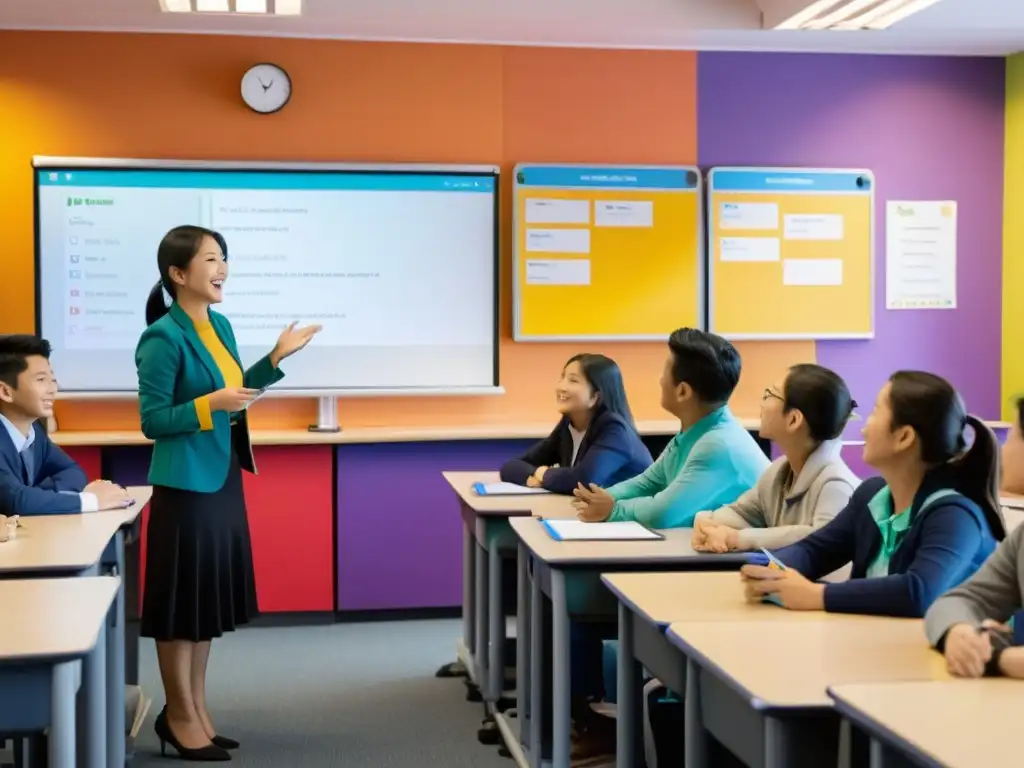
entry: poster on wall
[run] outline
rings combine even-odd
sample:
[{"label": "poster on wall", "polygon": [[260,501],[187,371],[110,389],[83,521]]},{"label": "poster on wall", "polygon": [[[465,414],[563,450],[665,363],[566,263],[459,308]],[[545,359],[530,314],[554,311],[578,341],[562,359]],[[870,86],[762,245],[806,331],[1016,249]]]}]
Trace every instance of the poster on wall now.
[{"label": "poster on wall", "polygon": [[957,309],[956,275],[957,245],[957,203],[953,201],[888,201],[886,215],[886,308],[890,310],[925,309]]}]

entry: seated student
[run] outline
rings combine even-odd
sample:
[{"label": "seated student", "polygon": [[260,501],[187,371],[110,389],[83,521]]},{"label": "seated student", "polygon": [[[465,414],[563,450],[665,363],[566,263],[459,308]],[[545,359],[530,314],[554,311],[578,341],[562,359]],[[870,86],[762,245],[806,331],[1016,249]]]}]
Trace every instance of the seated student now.
[{"label": "seated student", "polygon": [[128,507],[129,497],[123,488],[103,480],[88,483],[85,473],[69,456],[50,440],[39,420],[52,416],[57,387],[49,362],[50,346],[47,341],[28,335],[0,336],[0,513],[7,516],[75,513]]},{"label": "seated student", "polygon": [[615,521],[637,521],[654,528],[689,527],[698,512],[733,502],[752,487],[769,464],[769,460],[750,434],[731,413],[726,404],[738,383],[741,367],[740,356],[732,344],[717,335],[690,328],[682,328],[672,333],[668,341],[669,351],[660,382],[662,407],[680,419],[681,430],[650,468],[641,475],[604,490],[595,484],[576,487],[574,503],[581,519],[588,522]]},{"label": "seated student", "polygon": [[[958,677],[1004,676],[1024,679],[1024,649],[1019,636],[1024,616],[1019,615],[1024,605],[1024,524],[1016,528],[999,546],[973,577],[936,600],[925,616],[925,630],[930,643],[945,655],[949,672]],[[1011,639],[1016,629],[1018,640]]]},{"label": "seated student", "polygon": [[1016,419],[1012,422],[1010,430],[1002,449],[1002,466],[1001,491],[1009,494],[1024,495],[1024,397],[1016,402]]},{"label": "seated student", "polygon": [[782,547],[795,542],[829,522],[846,506],[859,481],[841,458],[841,435],[856,405],[843,379],[831,370],[815,364],[802,364],[791,367],[782,384],[767,388],[762,398],[760,436],[776,444],[784,454],[763,473],[755,486],[733,503],[712,511],[698,513],[691,543],[697,551],[722,553],[732,551]]},{"label": "seated student", "polygon": [[[995,436],[981,421],[967,414],[960,396],[946,380],[925,372],[903,371],[895,373],[882,389],[864,429],[864,461],[877,468],[882,477],[865,481],[854,493],[847,507],[830,523],[800,541],[774,553],[787,570],[747,564],[741,571],[750,600],[771,596],[787,608],[919,618],[940,595],[973,574],[1005,534],[997,493],[999,458]],[[821,584],[814,581],[852,562],[851,580],[840,583]],[[964,430],[969,424],[974,432],[973,444],[967,451]]]},{"label": "seated student", "polygon": [[600,354],[578,354],[569,359],[556,386],[556,406],[563,416],[549,436],[535,445],[521,458],[508,461],[501,469],[501,480],[531,487],[542,487],[555,493],[570,494],[578,484],[610,485],[630,478],[644,471],[653,460],[635,428],[619,367],[612,359]]}]

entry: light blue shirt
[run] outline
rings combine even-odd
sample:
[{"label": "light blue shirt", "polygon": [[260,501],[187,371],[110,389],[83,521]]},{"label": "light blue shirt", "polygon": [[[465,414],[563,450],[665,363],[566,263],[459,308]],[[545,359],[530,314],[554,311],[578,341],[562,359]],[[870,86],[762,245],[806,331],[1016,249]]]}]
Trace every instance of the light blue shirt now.
[{"label": "light blue shirt", "polygon": [[35,431],[34,427],[29,430],[29,436],[24,435],[7,417],[0,414],[0,421],[6,429],[14,446],[16,453],[20,453],[32,445],[35,439]]},{"label": "light blue shirt", "polygon": [[643,474],[613,486],[607,490],[616,501],[608,521],[636,521],[653,528],[691,527],[696,513],[735,502],[741,495],[752,487],[771,463],[758,444],[742,424],[723,406],[675,437],[658,458]]}]

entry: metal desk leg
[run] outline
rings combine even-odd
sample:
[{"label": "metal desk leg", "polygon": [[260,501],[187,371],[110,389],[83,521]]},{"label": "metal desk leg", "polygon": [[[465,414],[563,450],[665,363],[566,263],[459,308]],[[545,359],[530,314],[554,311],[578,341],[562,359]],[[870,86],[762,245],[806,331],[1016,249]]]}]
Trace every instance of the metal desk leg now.
[{"label": "metal desk leg", "polygon": [[462,586],[462,605],[463,643],[466,651],[471,657],[475,657],[476,652],[475,639],[475,598],[474,594],[475,578],[475,541],[472,530],[468,523],[464,521],[463,528],[463,563]]},{"label": "metal desk leg", "polygon": [[[83,659],[81,669],[82,675],[79,700],[79,716],[76,732],[80,730],[82,737],[79,741],[78,747],[79,765],[85,768],[108,768],[107,719],[108,713],[106,688],[109,671],[107,661],[107,637],[110,633],[105,623],[101,623],[95,649]],[[123,765],[123,761],[119,764],[111,762],[111,765]]]},{"label": "metal desk leg", "polygon": [[552,768],[570,768],[571,755],[571,664],[569,620],[564,572],[553,568],[551,572],[552,630],[552,665],[553,671],[552,696],[553,718],[552,758]]},{"label": "metal desk leg", "polygon": [[76,768],[75,751],[76,738],[75,715],[76,688],[80,665],[78,661],[59,663],[53,667],[51,690],[51,723],[49,731],[48,760],[48,768]]},{"label": "metal desk leg", "polygon": [[106,634],[107,664],[106,691],[107,708],[106,721],[106,733],[107,755],[110,765],[119,768],[125,765],[126,756],[125,691],[125,574],[125,557],[124,532],[119,530],[115,537],[117,572],[121,582],[110,611],[110,624]]},{"label": "metal desk leg", "polygon": [[765,768],[788,768],[796,763],[791,736],[791,732],[783,722],[773,717],[765,717]]},{"label": "metal desk leg", "polygon": [[487,553],[477,539],[475,546],[475,624],[476,628],[474,661],[477,677],[476,683],[486,701],[488,695],[488,658],[489,652],[488,623],[489,609],[488,574]]},{"label": "metal desk leg", "polygon": [[529,653],[529,644],[531,640],[529,611],[530,607],[530,583],[528,569],[528,552],[521,542],[518,546],[517,563],[517,649],[516,669],[517,717],[520,733],[520,742],[524,745],[530,745],[529,732],[530,713],[529,708],[530,686]]},{"label": "metal desk leg", "polygon": [[641,669],[635,657],[633,627],[635,616],[627,606],[620,602],[618,610],[617,701],[616,768],[632,768],[643,765],[643,692],[640,681]]},{"label": "metal desk leg", "polygon": [[709,752],[708,735],[704,728],[701,710],[700,689],[700,667],[691,659],[687,659],[686,688],[684,706],[684,714],[685,762],[686,768],[707,768],[709,764]]},{"label": "metal desk leg", "polygon": [[488,632],[489,646],[487,691],[485,695],[485,701],[496,702],[501,699],[504,689],[506,629],[503,600],[502,559],[497,547],[492,544],[488,556]]},{"label": "metal desk leg", "polygon": [[535,566],[531,583],[530,618],[530,663],[529,703],[531,724],[530,728],[529,755],[531,768],[540,768],[542,761],[544,730],[544,707],[543,694],[544,686],[542,678],[545,665],[544,659],[545,651],[543,640],[544,632],[544,597]]}]

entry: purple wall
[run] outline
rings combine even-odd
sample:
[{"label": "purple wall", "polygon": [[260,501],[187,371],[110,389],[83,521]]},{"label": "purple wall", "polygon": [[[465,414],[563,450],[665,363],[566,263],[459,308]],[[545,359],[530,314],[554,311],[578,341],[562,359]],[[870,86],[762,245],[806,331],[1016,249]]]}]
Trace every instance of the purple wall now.
[{"label": "purple wall", "polygon": [[337,509],[338,610],[364,610],[453,606],[461,604],[462,524],[457,497],[441,475],[442,471],[495,471],[510,457],[522,454],[533,441],[507,441],[385,443],[374,445],[339,445],[336,452],[337,472]]},{"label": "purple wall", "polygon": [[[1000,418],[1002,214],[1005,61],[1000,58],[959,58],[738,53],[700,53],[698,61],[698,154],[700,165],[765,165],[819,167],[865,167],[876,176],[876,290],[875,339],[817,343],[817,361],[844,375],[865,415],[888,374],[900,368],[926,369],[947,377],[962,393],[970,410],[987,419]],[[949,311],[885,311],[885,203],[887,199],[925,200],[950,199],[958,200],[958,309]],[[853,422],[847,436],[855,438],[862,422]]]}]

